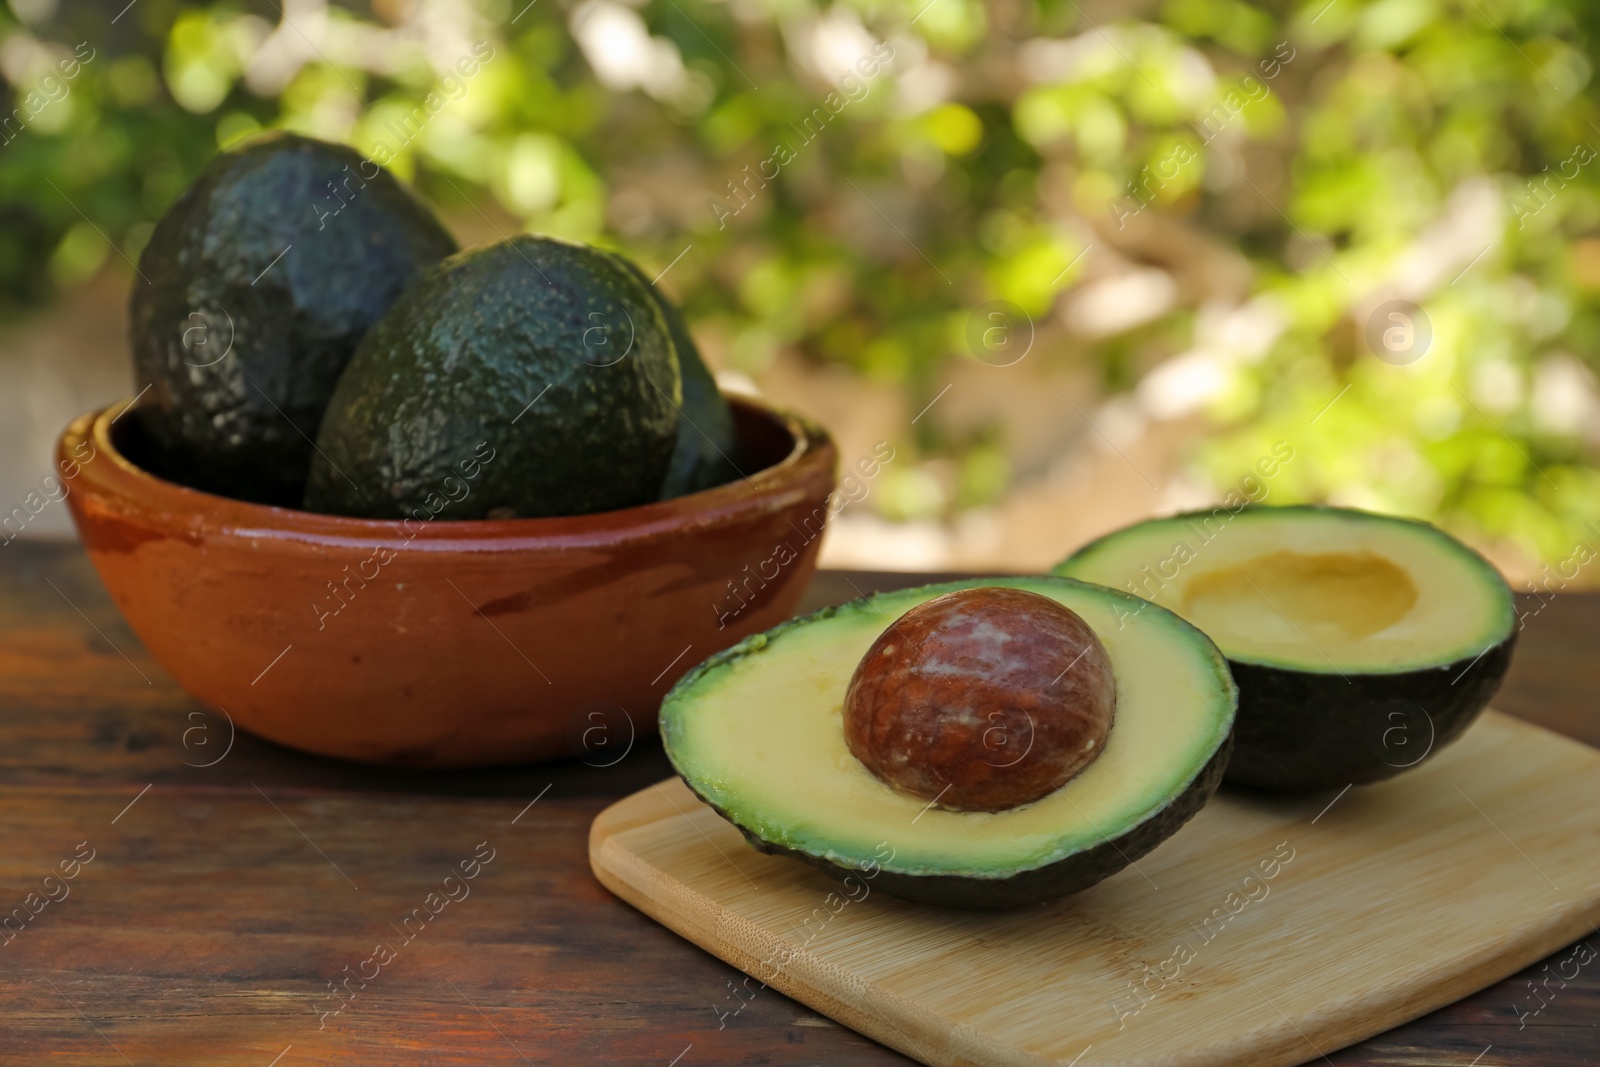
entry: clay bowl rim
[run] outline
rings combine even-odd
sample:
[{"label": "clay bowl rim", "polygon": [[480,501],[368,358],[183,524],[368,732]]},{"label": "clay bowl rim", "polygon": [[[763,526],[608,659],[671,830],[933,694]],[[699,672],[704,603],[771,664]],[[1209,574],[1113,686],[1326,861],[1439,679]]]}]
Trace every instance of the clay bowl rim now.
[{"label": "clay bowl rim", "polygon": [[[80,463],[79,475],[89,488],[85,495],[116,501],[119,516],[142,527],[174,530],[202,528],[200,532],[301,545],[352,547],[401,544],[413,551],[453,552],[591,548],[647,541],[692,527],[725,526],[755,514],[793,505],[809,495],[806,483],[820,468],[832,489],[836,481],[836,447],[827,429],[805,417],[750,396],[730,395],[726,399],[740,417],[761,420],[787,434],[793,444],[781,459],[731,482],[694,493],[622,509],[581,515],[501,519],[429,520],[376,519],[341,516],[240,500],[196,489],[159,477],[134,463],[115,444],[112,425],[134,407],[137,396],[79,416],[66,425],[57,442],[57,456],[67,459],[84,440],[92,443],[97,455]],[[112,461],[108,467],[94,462],[103,455]]]}]

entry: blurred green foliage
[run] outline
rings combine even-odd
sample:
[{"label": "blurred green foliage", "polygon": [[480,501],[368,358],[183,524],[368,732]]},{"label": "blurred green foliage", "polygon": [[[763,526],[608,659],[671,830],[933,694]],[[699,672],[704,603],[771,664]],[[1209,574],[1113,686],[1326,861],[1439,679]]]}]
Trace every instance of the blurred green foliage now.
[{"label": "blurred green foliage", "polygon": [[[1600,353],[1599,125],[1589,49],[1596,17],[1587,6],[1540,0],[1317,0],[1298,6],[1218,0],[1083,4],[1051,0],[643,0],[630,5],[604,0],[380,0],[369,6],[151,0],[89,9],[15,0],[0,18],[1,103],[13,118],[0,143],[0,309],[11,315],[118,258],[135,261],[154,221],[217,148],[271,126],[349,142],[378,157],[452,214],[618,246],[657,270],[675,261],[669,285],[736,368],[758,374],[783,352],[913,391],[915,412],[943,386],[951,361],[980,358],[967,341],[974,308],[999,299],[1036,324],[1035,366],[1089,365],[1109,392],[1128,391],[1145,420],[1206,417],[1215,428],[1193,457],[1212,485],[1229,486],[1280,438],[1299,456],[1272,484],[1273,500],[1325,499],[1429,517],[1537,560],[1565,559],[1576,540],[1600,540],[1600,417],[1593,372]],[[989,503],[1008,485],[1004,421],[954,436],[933,417],[904,432],[954,471],[952,492],[888,486],[881,504],[900,516]],[[1372,309],[1390,298],[1414,301],[1432,341],[1420,358],[1394,366],[1368,351]],[[1139,274],[1162,284],[1120,291],[1104,283]],[[483,44],[493,55],[467,75],[457,62]],[[1093,284],[1106,296],[1074,311],[1073,293]]]}]

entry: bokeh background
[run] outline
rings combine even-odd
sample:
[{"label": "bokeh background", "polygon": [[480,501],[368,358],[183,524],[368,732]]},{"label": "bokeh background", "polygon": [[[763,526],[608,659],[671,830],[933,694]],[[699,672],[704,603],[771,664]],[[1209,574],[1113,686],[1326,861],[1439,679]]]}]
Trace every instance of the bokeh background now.
[{"label": "bokeh background", "polygon": [[[132,266],[158,217],[218,148],[275,126],[393,154],[389,166],[437,206],[465,245],[528,229],[603,244],[633,256],[683,304],[721,381],[811,413],[836,431],[847,464],[887,440],[896,455],[835,518],[824,563],[893,568],[1039,568],[1091,536],[1143,516],[1244,494],[1273,502],[1328,501],[1430,518],[1481,548],[1520,583],[1593,585],[1583,545],[1600,545],[1600,180],[1600,98],[1591,61],[1600,7],[1543,0],[1313,0],[1309,4],[1040,0],[379,0],[370,4],[11,0],[0,14],[0,504],[22,499],[50,469],[49,446],[69,416],[135,393],[123,333]],[[28,535],[67,534],[65,509],[49,508]],[[1293,458],[1262,479],[1257,460],[1287,447]],[[457,60],[490,55],[467,77]]]}]

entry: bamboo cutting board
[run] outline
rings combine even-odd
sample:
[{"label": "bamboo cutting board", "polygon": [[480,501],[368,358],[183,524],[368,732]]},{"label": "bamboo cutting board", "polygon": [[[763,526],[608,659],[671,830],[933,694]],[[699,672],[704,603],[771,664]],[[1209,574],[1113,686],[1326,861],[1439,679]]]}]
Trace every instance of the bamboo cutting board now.
[{"label": "bamboo cutting board", "polygon": [[752,976],[717,1012],[732,1015],[764,982],[822,1013],[929,1065],[1121,1067],[1280,1067],[1313,1059],[1479,990],[1592,930],[1600,912],[1600,751],[1490,711],[1463,738],[1420,768],[1388,782],[1304,799],[1276,799],[1225,791],[1158,850],[1089,891],[1042,908],[995,914],[953,912],[902,902],[876,892],[848,901],[838,884],[796,861],[759,854],[676,778],[641,791],[602,811],[590,830],[590,865],[604,886],[668,927]]}]

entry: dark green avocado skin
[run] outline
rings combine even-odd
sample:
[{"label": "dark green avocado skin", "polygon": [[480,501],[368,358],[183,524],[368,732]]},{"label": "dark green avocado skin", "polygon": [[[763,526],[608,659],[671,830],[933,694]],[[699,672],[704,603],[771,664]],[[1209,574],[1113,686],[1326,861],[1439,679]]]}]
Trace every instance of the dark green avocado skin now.
[{"label": "dark green avocado skin", "polygon": [[[836,864],[812,854],[767,842],[744,828],[728,814],[696,791],[696,795],[736,827],[758,851],[800,859],[840,881],[852,876],[858,881],[870,877],[870,886],[893,896],[924,904],[968,910],[1002,910],[1038,905],[1087,889],[1148,854],[1190,820],[1220,788],[1234,742],[1231,734],[1194,778],[1170,804],[1134,828],[1089,849],[1041,867],[994,878],[957,875],[916,875],[880,869],[875,874]],[[694,783],[683,779],[694,792]]]},{"label": "dark green avocado skin", "polygon": [[1516,630],[1475,660],[1466,659],[1444,666],[1399,673],[1343,675],[1305,672],[1229,660],[1239,692],[1235,752],[1226,774],[1228,785],[1279,791],[1312,791],[1380,781],[1415,767],[1462,734],[1491,700],[1507,672],[1518,637]]},{"label": "dark green avocado skin", "polygon": [[634,263],[620,256],[615,257],[649,289],[659,304],[677,353],[682,379],[683,396],[676,443],[659,495],[664,500],[724,484],[744,473],[732,413],[697,348],[682,313]]},{"label": "dark green avocado skin", "polygon": [[421,279],[370,331],[340,380],[321,426],[304,502],[309,510],[363,517],[449,520],[586,514],[655,501],[677,437],[681,387],[677,358],[658,304],[641,282],[603,251],[542,237],[523,235],[448,257]]},{"label": "dark green avocado skin", "polygon": [[430,210],[391,175],[350,148],[277,132],[219,154],[157,224],[142,254],[130,301],[130,339],[138,385],[150,385],[134,413],[151,444],[156,473],[203,490],[257,502],[298,506],[319,424],[336,383],[364,334],[410,283],[457,246]]}]

